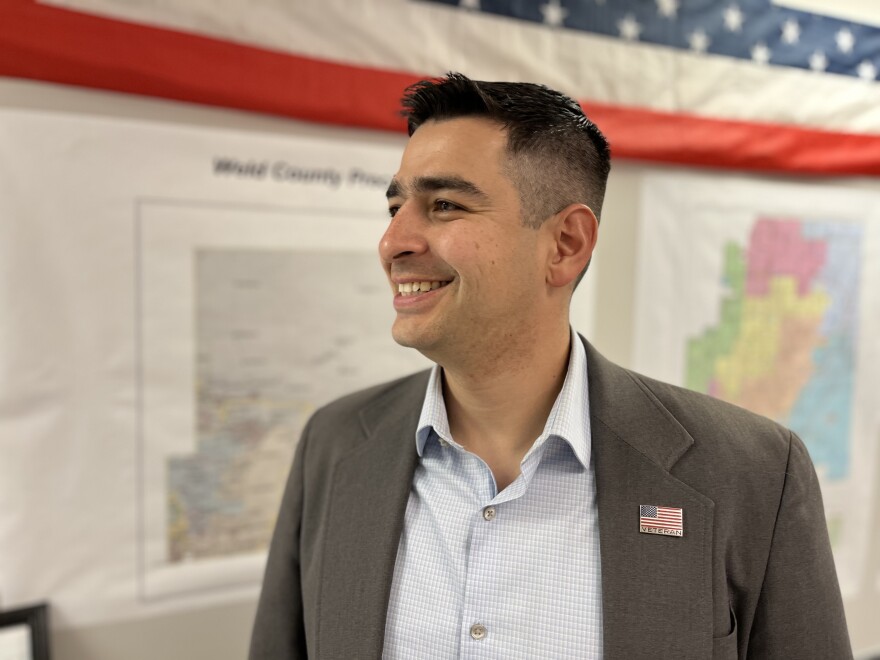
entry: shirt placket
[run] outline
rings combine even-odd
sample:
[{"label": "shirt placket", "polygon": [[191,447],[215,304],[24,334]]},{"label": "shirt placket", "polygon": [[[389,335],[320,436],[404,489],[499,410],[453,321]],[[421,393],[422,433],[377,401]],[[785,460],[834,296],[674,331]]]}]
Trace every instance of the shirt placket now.
[{"label": "shirt placket", "polygon": [[[508,516],[513,502],[527,495],[528,485],[544,452],[542,447],[528,458],[521,467],[522,474],[501,493],[490,493],[480,501],[486,503],[473,510],[468,549],[465,589],[460,626],[460,658],[471,660],[505,657],[505,653],[511,650],[508,645],[510,636],[501,615],[504,605],[502,601],[506,596],[500,586],[502,581],[497,574],[499,557],[511,549],[505,547],[503,527],[514,523]],[[490,469],[476,457],[470,457],[479,462],[488,473]]]}]

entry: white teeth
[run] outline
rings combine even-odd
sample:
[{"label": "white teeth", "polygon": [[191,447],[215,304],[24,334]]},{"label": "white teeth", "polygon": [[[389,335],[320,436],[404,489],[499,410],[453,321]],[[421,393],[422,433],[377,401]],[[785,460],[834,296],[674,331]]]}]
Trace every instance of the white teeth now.
[{"label": "white teeth", "polygon": [[410,295],[433,290],[438,289],[448,284],[448,282],[438,281],[422,281],[418,282],[414,282],[398,283],[398,292],[402,295]]}]

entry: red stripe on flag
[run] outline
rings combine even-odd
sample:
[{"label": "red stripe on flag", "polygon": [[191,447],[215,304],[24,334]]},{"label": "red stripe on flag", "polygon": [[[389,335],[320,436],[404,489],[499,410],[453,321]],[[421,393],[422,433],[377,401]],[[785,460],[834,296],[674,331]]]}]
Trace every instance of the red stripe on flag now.
[{"label": "red stripe on flag", "polygon": [[585,101],[583,105],[588,114],[610,139],[613,154],[634,159],[716,167],[728,167],[756,171],[785,171],[814,174],[857,174],[880,175],[880,136],[830,132],[779,124],[766,124],[705,118],[686,114],[664,113],[649,110],[608,105]]},{"label": "red stripe on flag", "polygon": [[[0,75],[71,84],[287,116],[310,121],[396,131],[405,130],[398,113],[400,94],[405,86],[421,77],[414,74],[352,66],[242,45],[208,37],[114,20],[36,4],[33,0],[4,0],[0,7]],[[880,136],[834,133],[791,126],[720,120],[585,101],[587,112],[609,137],[615,157],[689,165],[825,175],[880,175]]]},{"label": "red stripe on flag", "polygon": [[404,87],[421,78],[417,75],[340,64],[263,49],[177,31],[136,24],[36,4],[33,0],[4,0],[0,7],[0,75],[28,78],[289,116],[310,121],[402,131],[406,127],[399,114],[399,98]]}]

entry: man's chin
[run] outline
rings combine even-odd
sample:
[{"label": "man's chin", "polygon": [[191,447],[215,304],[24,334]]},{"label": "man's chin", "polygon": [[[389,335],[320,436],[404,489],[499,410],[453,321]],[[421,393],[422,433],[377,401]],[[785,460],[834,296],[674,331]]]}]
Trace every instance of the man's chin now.
[{"label": "man's chin", "polygon": [[401,346],[414,349],[419,350],[423,343],[418,336],[414,335],[411,333],[398,332],[392,331],[392,336],[395,342]]},{"label": "man's chin", "polygon": [[392,328],[392,336],[395,342],[404,347],[415,349],[421,352],[430,351],[437,343],[436,333],[423,328],[415,328],[410,326],[410,324],[404,324],[397,322]]}]

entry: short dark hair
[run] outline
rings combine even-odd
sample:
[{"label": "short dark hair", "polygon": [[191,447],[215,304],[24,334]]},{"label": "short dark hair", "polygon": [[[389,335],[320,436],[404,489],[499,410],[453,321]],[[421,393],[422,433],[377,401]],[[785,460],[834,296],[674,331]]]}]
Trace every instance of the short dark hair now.
[{"label": "short dark hair", "polygon": [[495,82],[475,81],[460,73],[450,72],[445,77],[423,80],[408,87],[402,100],[403,114],[407,120],[410,137],[424,122],[466,117],[482,117],[496,122],[506,130],[509,159],[509,175],[519,190],[525,225],[539,227],[544,220],[571,203],[585,203],[599,219],[610,168],[610,150],[606,138],[586,116],[578,103],[570,97],[540,84],[517,82]]}]

